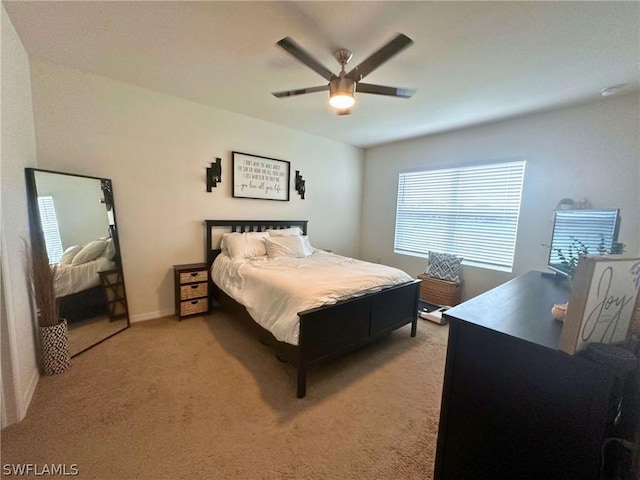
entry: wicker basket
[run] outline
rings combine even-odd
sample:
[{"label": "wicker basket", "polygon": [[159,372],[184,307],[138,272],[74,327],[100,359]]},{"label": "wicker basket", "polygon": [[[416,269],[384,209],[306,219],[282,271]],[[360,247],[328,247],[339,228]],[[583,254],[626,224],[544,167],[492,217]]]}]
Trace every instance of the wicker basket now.
[{"label": "wicker basket", "polygon": [[417,275],[422,282],[420,286],[420,300],[431,304],[443,306],[454,306],[460,303],[461,297],[461,290],[462,282],[458,283],[439,279],[425,275]]},{"label": "wicker basket", "polygon": [[194,271],[184,272],[180,273],[180,284],[195,282],[200,282],[208,280],[208,270],[200,270],[198,271]]},{"label": "wicker basket", "polygon": [[196,298],[205,297],[207,296],[208,287],[207,283],[199,283],[197,284],[192,284],[180,286],[180,299],[185,300]]},{"label": "wicker basket", "polygon": [[201,298],[199,299],[184,301],[180,303],[180,315],[183,316],[189,315],[206,312],[208,308],[207,304],[208,300],[207,298]]}]

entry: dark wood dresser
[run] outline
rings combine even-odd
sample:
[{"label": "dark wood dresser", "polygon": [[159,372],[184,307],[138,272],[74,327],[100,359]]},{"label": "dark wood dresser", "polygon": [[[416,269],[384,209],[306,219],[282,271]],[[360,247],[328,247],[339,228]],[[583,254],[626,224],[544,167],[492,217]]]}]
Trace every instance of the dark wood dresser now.
[{"label": "dark wood dresser", "polygon": [[578,355],[571,356],[558,349],[562,323],[553,319],[550,312],[553,304],[567,302],[569,294],[567,287],[553,279],[541,276],[541,272],[530,272],[449,310],[445,314],[450,326],[435,467],[434,479],[549,480],[595,480],[599,478],[602,446],[605,434],[610,398],[615,378],[611,370]]}]

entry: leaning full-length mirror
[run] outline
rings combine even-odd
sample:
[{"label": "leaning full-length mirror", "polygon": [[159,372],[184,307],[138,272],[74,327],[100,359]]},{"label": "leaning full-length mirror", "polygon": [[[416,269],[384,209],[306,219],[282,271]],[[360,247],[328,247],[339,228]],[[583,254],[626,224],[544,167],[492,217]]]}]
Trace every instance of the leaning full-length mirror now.
[{"label": "leaning full-length mirror", "polygon": [[70,354],[74,356],[129,327],[129,320],[115,211],[112,183],[109,179],[27,168],[26,175],[32,231],[46,246],[50,264],[56,266],[55,287],[61,318],[67,318]]}]

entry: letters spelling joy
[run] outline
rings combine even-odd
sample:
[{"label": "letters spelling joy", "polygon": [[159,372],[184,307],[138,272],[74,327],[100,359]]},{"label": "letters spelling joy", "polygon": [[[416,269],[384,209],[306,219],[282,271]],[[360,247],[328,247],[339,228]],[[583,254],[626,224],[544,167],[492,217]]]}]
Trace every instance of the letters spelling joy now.
[{"label": "letters spelling joy", "polygon": [[[584,325],[581,336],[583,341],[604,341],[605,337],[609,334],[609,340],[613,337],[625,306],[632,300],[625,295],[621,297],[617,297],[609,294],[613,277],[613,271],[612,267],[607,267],[602,273],[598,282],[597,297],[600,301],[590,313]],[[600,339],[591,339],[600,325],[606,325]]]}]

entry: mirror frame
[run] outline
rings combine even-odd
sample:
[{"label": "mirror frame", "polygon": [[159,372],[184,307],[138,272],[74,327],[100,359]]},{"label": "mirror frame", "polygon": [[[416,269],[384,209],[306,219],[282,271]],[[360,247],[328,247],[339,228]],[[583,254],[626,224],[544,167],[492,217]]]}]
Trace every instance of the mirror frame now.
[{"label": "mirror frame", "polygon": [[130,320],[125,282],[117,224],[116,210],[114,200],[113,185],[111,179],[80,174],[36,168],[25,168],[25,173],[29,221],[30,229],[30,240],[33,245],[38,245],[46,248],[38,204],[38,194],[36,180],[36,172],[48,173],[73,177],[85,178],[100,181],[106,209],[111,212],[113,219],[113,225],[109,224],[108,229],[110,235],[114,242],[115,252],[114,259],[118,267],[122,281],[123,294],[125,303],[126,317],[126,324],[123,328],[112,333],[71,355],[72,358],[92,348],[110,338],[124,331],[130,327]]}]

